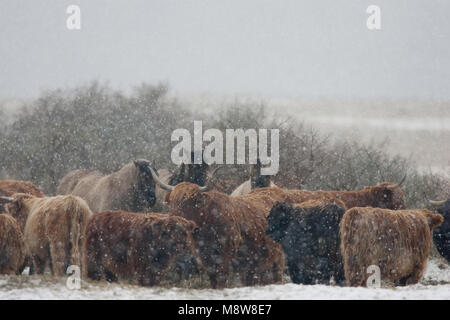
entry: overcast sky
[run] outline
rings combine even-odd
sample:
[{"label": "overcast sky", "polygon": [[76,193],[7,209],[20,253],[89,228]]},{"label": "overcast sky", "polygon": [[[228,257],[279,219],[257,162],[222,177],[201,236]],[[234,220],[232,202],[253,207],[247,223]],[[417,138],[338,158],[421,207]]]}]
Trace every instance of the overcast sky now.
[{"label": "overcast sky", "polygon": [[[92,80],[108,81],[115,88],[129,89],[143,81],[153,83],[160,81],[167,82],[175,92],[185,94],[201,94],[206,93],[231,95],[242,94],[272,97],[389,98],[421,98],[450,99],[450,1],[375,0],[371,1],[349,0],[317,0],[313,1],[287,0],[274,1],[254,0],[108,0],[65,1],[61,0],[0,0],[0,98],[24,98],[37,96],[41,90],[80,85]],[[71,4],[80,5],[82,29],[78,32],[66,29],[66,8]],[[366,9],[371,3],[381,6],[381,31],[369,31],[366,26]]]}]

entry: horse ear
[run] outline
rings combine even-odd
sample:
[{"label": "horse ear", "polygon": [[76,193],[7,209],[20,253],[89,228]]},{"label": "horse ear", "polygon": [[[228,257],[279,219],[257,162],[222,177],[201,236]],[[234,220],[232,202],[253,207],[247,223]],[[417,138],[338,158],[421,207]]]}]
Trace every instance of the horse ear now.
[{"label": "horse ear", "polygon": [[135,160],[133,160],[134,165],[138,168],[139,166],[139,161]]},{"label": "horse ear", "polygon": [[249,173],[250,177],[252,177],[256,174],[254,173],[255,171],[255,165],[251,164],[250,166]]},{"label": "horse ear", "polygon": [[252,176],[257,177],[261,175],[261,169],[262,165],[260,160],[258,157],[257,160],[256,164],[252,165],[252,169],[254,169],[250,172],[252,172]]},{"label": "horse ear", "polygon": [[182,181],[178,181],[178,183],[184,181],[186,181],[187,178],[189,174],[190,173],[185,171],[187,170],[185,163],[183,162],[180,167],[180,174],[179,179]]},{"label": "horse ear", "polygon": [[257,159],[257,166],[260,167],[261,167],[261,162],[259,156]]}]

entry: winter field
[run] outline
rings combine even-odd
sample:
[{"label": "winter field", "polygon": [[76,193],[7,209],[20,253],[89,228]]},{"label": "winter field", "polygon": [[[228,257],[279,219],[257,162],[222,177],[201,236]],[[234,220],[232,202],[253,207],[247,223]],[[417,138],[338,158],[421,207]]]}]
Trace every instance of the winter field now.
[{"label": "winter field", "polygon": [[[209,301],[254,300],[450,300],[450,23],[450,1],[380,1],[372,4],[362,1],[264,1],[152,1],[144,0],[112,1],[0,0],[0,301],[11,300],[154,300],[161,308],[165,300],[182,300],[187,309],[177,315],[201,315],[188,312],[188,300]],[[305,313],[295,309],[297,318]]]},{"label": "winter field", "polygon": [[65,300],[110,300],[126,299],[137,300],[217,300],[266,300],[322,300],[326,299],[335,300],[390,300],[427,299],[450,300],[450,266],[441,260],[434,258],[429,260],[426,272],[419,284],[404,287],[358,288],[320,285],[298,285],[290,282],[287,276],[284,284],[263,286],[227,288],[222,290],[204,289],[190,289],[191,283],[184,282],[177,287],[164,286],[148,288],[119,283],[112,284],[105,282],[83,282],[80,290],[70,290],[65,284],[66,279],[58,279],[46,274],[40,277],[23,275],[19,277],[0,276],[0,299],[17,300],[28,299]]},{"label": "winter field", "polygon": [[[27,299],[61,299],[65,300],[126,299],[162,300],[207,299],[238,299],[247,300],[256,299],[295,300],[310,299],[317,300],[326,299],[339,300],[356,299],[371,300],[398,299],[402,300],[429,299],[450,300],[450,266],[438,258],[433,258],[429,260],[426,272],[419,284],[405,287],[358,288],[318,285],[299,285],[291,283],[289,277],[285,277],[283,284],[249,287],[236,287],[219,290],[209,289],[206,278],[176,284],[175,287],[166,284],[156,287],[149,288],[123,283],[115,283],[83,281],[80,290],[71,290],[66,285],[66,278],[55,278],[48,274],[41,276],[10,276],[0,275],[0,299],[16,300]],[[411,158],[413,164],[423,171],[431,170],[444,176],[450,176],[449,148],[443,148],[448,140],[450,130],[448,116],[445,112],[449,106],[418,106],[415,110],[415,115],[410,117],[406,115],[395,117],[387,111],[382,118],[368,112],[376,107],[359,108],[355,105],[343,109],[336,106],[337,103],[319,104],[309,109],[305,107],[314,103],[304,103],[301,108],[296,109],[293,102],[279,101],[268,101],[269,110],[276,110],[276,106],[308,124],[318,128],[323,132],[329,134],[335,139],[346,136],[357,137],[363,142],[369,145],[387,139],[391,141],[388,152],[392,155],[398,154]],[[195,105],[201,108],[202,104],[196,100],[187,104]],[[203,99],[208,106],[215,106],[209,99]],[[361,118],[364,113],[367,118]]]}]

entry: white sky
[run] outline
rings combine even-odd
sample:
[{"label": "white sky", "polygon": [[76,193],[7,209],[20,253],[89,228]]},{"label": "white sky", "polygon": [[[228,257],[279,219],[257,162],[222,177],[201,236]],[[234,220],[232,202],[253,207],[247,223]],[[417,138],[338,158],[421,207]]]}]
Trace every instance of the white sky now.
[{"label": "white sky", "polygon": [[[0,99],[36,97],[41,90],[76,86],[92,80],[109,81],[113,87],[128,89],[144,81],[152,83],[160,81],[167,82],[175,92],[186,94],[244,94],[269,97],[400,98],[450,99],[450,1],[386,0],[321,0],[311,1],[289,0],[274,1],[260,0],[77,0],[0,0]],[[66,29],[66,7],[72,3],[81,6],[82,31],[70,31]],[[371,3],[381,6],[382,31],[370,31],[366,28],[367,8]]]}]

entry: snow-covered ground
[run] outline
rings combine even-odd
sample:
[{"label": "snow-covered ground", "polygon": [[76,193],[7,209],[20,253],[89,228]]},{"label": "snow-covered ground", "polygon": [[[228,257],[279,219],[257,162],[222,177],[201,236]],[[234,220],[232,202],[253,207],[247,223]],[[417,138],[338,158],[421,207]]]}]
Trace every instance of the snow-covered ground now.
[{"label": "snow-covered ground", "polygon": [[109,284],[105,282],[83,282],[81,290],[71,290],[66,287],[64,279],[56,279],[48,275],[42,277],[32,276],[11,277],[5,276],[0,276],[0,299],[144,299],[175,299],[179,300],[186,299],[293,299],[422,299],[441,299],[450,300],[450,267],[435,260],[430,260],[424,277],[419,284],[405,287],[371,289],[365,288],[355,288],[319,285],[308,286],[289,283],[278,285],[233,288],[221,290],[158,287],[146,288],[124,284]]}]

